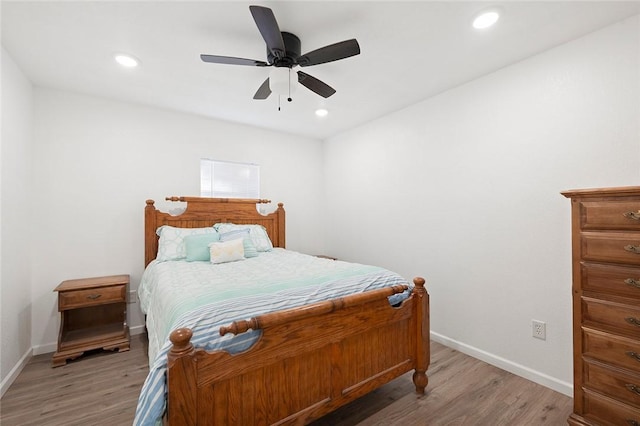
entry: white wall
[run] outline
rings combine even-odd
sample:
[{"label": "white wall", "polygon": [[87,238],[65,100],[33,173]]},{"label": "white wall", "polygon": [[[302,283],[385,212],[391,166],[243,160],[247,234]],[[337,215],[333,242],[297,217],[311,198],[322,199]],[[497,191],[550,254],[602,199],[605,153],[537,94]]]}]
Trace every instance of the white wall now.
[{"label": "white wall", "polygon": [[[330,214],[327,224],[327,253],[343,259],[383,265],[408,277],[425,276],[431,297],[431,322],[433,338],[565,393],[572,393],[570,203],[559,192],[570,188],[635,185],[640,184],[640,21],[637,16],[509,67],[331,139],[325,142],[326,197]],[[547,341],[531,338],[531,319],[547,322]]]},{"label": "white wall", "polygon": [[31,355],[31,287],[30,258],[34,250],[30,242],[32,228],[29,219],[31,215],[30,206],[33,195],[32,174],[32,161],[33,89],[30,83],[3,47],[1,53],[2,66],[1,71],[1,145],[0,164],[1,170],[0,185],[0,233],[1,237],[0,252],[0,298],[1,302],[0,351],[0,394],[3,394]]},{"label": "white wall", "polygon": [[[35,93],[35,148],[34,153],[35,185],[37,189],[38,227],[34,244],[39,250],[32,255],[33,287],[33,352],[40,353],[54,350],[59,322],[53,288],[63,280],[84,277],[126,273],[131,275],[132,289],[136,289],[144,268],[143,247],[144,228],[143,213],[146,199],[154,199],[163,210],[174,207],[163,201],[165,196],[199,195],[199,159],[205,157],[226,160],[255,162],[261,165],[261,195],[272,200],[275,209],[277,202],[284,202],[287,213],[287,248],[314,253],[321,248],[322,236],[319,227],[321,204],[316,195],[322,193],[321,141],[292,136],[236,124],[58,91],[36,88]],[[138,305],[129,310],[129,325],[139,328],[143,324]]]}]

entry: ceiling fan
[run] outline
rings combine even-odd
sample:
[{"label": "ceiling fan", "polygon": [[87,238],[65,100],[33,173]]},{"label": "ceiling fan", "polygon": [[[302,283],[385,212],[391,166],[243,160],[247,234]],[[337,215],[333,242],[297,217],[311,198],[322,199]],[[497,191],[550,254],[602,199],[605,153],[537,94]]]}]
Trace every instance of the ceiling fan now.
[{"label": "ceiling fan", "polygon": [[[251,5],[250,11],[259,30],[266,44],[267,52],[267,62],[258,60],[204,54],[200,55],[202,61],[211,63],[268,67],[275,67],[268,78],[264,81],[255,94],[253,99],[267,99],[273,90],[279,93],[289,93],[288,100],[291,101],[291,88],[295,89],[295,85],[291,85],[292,68],[296,66],[305,67],[335,61],[360,54],[360,48],[356,39],[347,40],[326,46],[301,55],[301,45],[300,40],[296,35],[286,32],[281,32],[272,10],[266,7]],[[337,91],[318,79],[302,71],[297,71],[297,82],[326,99]]]}]

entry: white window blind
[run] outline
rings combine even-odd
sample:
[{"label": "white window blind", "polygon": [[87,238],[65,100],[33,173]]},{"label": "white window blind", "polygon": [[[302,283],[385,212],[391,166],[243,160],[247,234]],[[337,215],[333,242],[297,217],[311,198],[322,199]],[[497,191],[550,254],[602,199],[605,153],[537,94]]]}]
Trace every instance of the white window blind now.
[{"label": "white window blind", "polygon": [[200,171],[201,179],[201,197],[208,197],[233,198],[250,198],[252,199],[260,197],[260,166],[256,164],[223,161],[208,159],[201,159]]}]

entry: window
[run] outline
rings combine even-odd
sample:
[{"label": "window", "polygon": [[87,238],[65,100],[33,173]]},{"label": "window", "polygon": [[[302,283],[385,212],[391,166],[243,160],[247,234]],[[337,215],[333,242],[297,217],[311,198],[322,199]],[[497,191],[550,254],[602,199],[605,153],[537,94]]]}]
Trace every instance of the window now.
[{"label": "window", "polygon": [[233,198],[247,198],[256,199],[260,197],[260,166],[256,164],[223,161],[208,159],[201,159],[200,169],[201,181],[201,197],[208,197]]}]

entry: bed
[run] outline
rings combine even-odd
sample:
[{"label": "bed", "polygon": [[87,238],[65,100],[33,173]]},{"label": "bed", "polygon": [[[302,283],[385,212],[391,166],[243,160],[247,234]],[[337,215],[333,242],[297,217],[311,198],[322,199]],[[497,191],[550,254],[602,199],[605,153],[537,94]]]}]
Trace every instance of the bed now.
[{"label": "bed", "polygon": [[[147,200],[145,210],[145,272],[141,284],[144,300],[143,312],[155,312],[146,316],[149,337],[150,373],[141,393],[134,425],[152,424],[160,420],[171,425],[218,425],[307,424],[411,370],[417,394],[424,394],[428,381],[426,374],[430,361],[429,298],[422,277],[407,282],[392,272],[366,265],[351,264],[285,250],[285,211],[281,202],[273,213],[262,214],[257,209],[270,200],[183,197],[167,197],[169,201],[187,203],[182,214],[174,215],[158,211],[153,200]],[[200,228],[229,226],[259,228],[265,231],[272,247],[245,261],[215,265],[218,295],[243,293],[228,314],[226,297],[213,304],[197,285],[204,270],[213,269],[208,262],[160,261],[158,227]],[[169,307],[168,302],[142,286],[155,277],[176,276],[185,286],[164,297],[181,308]],[[249,275],[263,275],[269,272],[267,291],[262,285],[251,288]],[[303,270],[313,271],[312,280],[304,279],[311,292],[298,286],[297,274]],[[254,302],[272,299],[268,308],[254,309]],[[191,306],[187,294],[199,304],[198,308],[185,313]],[[194,276],[194,287],[185,287]]]}]

